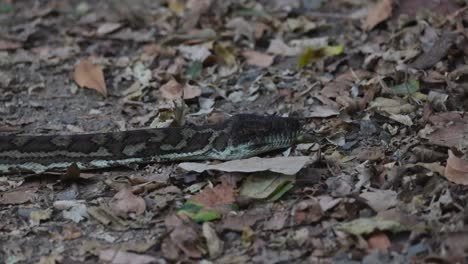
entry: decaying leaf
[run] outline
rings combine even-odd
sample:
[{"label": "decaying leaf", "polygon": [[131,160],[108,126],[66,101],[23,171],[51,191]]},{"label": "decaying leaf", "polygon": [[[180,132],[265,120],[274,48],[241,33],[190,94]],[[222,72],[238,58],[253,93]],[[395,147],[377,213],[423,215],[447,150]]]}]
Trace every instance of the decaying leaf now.
[{"label": "decaying leaf", "polygon": [[202,228],[204,238],[205,237],[207,244],[209,254],[211,258],[215,258],[221,255],[223,251],[224,242],[219,238],[213,225],[207,222],[204,222]]},{"label": "decaying leaf", "polygon": [[269,171],[289,175],[293,175],[295,174],[306,165],[313,162],[312,157],[302,156],[297,156],[295,157],[287,157],[265,158],[254,157],[247,159],[229,161],[217,164],[213,164],[186,162],[179,164],[179,167],[188,171],[202,172],[208,170],[215,170],[227,172],[250,172]]},{"label": "decaying leaf", "polygon": [[410,80],[408,81],[403,83],[392,87],[390,88],[395,94],[402,95],[412,94],[420,90],[419,89],[420,84],[418,80]]},{"label": "decaying leaf", "polygon": [[79,63],[75,68],[74,75],[74,80],[80,87],[85,88],[93,89],[97,91],[103,95],[103,96],[107,96],[107,89],[102,68],[100,65],[96,65],[92,63],[89,59],[82,59]]},{"label": "decaying leaf", "polygon": [[139,264],[154,263],[156,260],[156,258],[152,256],[148,255],[137,254],[113,249],[105,249],[107,250],[102,250],[99,255],[99,258],[100,262],[115,264],[128,264],[132,263]]},{"label": "decaying leaf", "polygon": [[270,66],[273,62],[274,60],[274,56],[273,56],[255,51],[244,51],[242,54],[246,59],[247,64],[265,68]]},{"label": "decaying leaf", "polygon": [[388,252],[387,251],[391,245],[391,243],[388,237],[385,233],[381,232],[375,232],[368,238],[367,243],[368,241],[369,250],[372,250],[377,249],[384,252]]},{"label": "decaying leaf", "polygon": [[393,8],[393,0],[381,0],[377,5],[372,8],[371,7],[368,11],[368,15],[366,19],[365,24],[364,26],[365,30],[372,30],[375,26],[389,18],[391,16]]},{"label": "decaying leaf", "polygon": [[345,223],[339,224],[338,229],[354,235],[364,235],[369,234],[377,230],[384,231],[388,231],[396,233],[403,231],[409,230],[409,228],[401,224],[400,222],[392,220],[388,220],[377,217],[370,218],[359,218],[355,220]]},{"label": "decaying leaf", "polygon": [[243,183],[240,189],[240,195],[256,199],[263,199],[271,201],[277,200],[279,198],[286,192],[294,186],[295,178],[289,175],[286,175],[274,173],[257,173],[249,176]]},{"label": "decaying leaf", "polygon": [[110,205],[114,213],[120,216],[126,217],[128,213],[132,213],[141,214],[146,210],[146,204],[143,198],[135,195],[128,189],[123,189],[117,193],[113,198],[113,200]]},{"label": "decaying leaf", "polygon": [[389,190],[379,190],[378,189],[371,191],[367,191],[360,194],[360,198],[361,197],[367,200],[367,204],[374,210],[377,212],[384,211],[390,208],[395,206],[397,203],[397,194],[395,191]]},{"label": "decaying leaf", "polygon": [[343,46],[339,45],[340,46],[324,46],[316,49],[308,47],[300,56],[299,58],[298,65],[297,63],[298,68],[302,68],[309,64],[315,59],[319,59],[328,56],[338,55],[342,53],[344,49]]},{"label": "decaying leaf", "polygon": [[454,154],[452,150],[449,150],[448,153],[449,156],[447,160],[447,166],[446,164],[444,175],[448,180],[457,184],[468,185],[468,161],[458,157]]},{"label": "decaying leaf", "polygon": [[227,183],[223,182],[223,183],[218,185],[213,188],[207,186],[202,192],[198,194],[193,196],[190,200],[200,204],[207,207],[213,207],[217,205],[225,205],[233,203],[235,200],[234,195],[234,191],[233,186]]},{"label": "decaying leaf", "polygon": [[234,189],[232,185],[224,182],[218,185],[213,188],[209,187],[205,187],[202,192],[193,196],[193,197],[178,210],[178,214],[182,214],[187,215],[197,222],[202,222],[214,220],[222,217],[223,213],[227,213],[230,209],[235,200],[234,193],[235,195]]}]

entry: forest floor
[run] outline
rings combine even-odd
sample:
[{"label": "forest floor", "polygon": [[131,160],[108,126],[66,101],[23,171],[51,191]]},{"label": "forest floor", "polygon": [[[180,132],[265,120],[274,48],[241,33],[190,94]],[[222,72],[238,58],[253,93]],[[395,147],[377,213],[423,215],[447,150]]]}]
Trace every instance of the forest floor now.
[{"label": "forest floor", "polygon": [[[468,253],[468,213],[468,162],[465,158],[468,145],[468,118],[464,114],[468,101],[467,33],[468,9],[455,0],[378,0],[303,1],[299,0],[227,1],[200,0],[76,1],[22,1],[0,0],[0,134],[66,134],[115,131],[189,124],[215,123],[237,113],[249,113],[307,118],[306,128],[322,140],[259,157],[265,162],[249,159],[242,161],[242,168],[227,165],[197,173],[191,170],[193,164],[170,163],[77,173],[70,179],[59,173],[35,175],[0,175],[0,263],[20,263],[235,263],[466,263]],[[284,171],[276,171],[265,164],[273,158]]]}]

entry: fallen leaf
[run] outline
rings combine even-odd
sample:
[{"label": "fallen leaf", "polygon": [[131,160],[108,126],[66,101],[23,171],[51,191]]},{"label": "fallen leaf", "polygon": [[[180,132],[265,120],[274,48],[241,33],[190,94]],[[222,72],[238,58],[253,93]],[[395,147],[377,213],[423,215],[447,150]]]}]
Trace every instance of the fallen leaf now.
[{"label": "fallen leaf", "polygon": [[216,164],[212,164],[188,162],[179,163],[179,167],[187,171],[194,171],[200,173],[207,170],[214,170],[228,172],[250,172],[269,171],[289,175],[294,175],[302,169],[306,164],[313,162],[313,158],[306,156],[297,156],[293,157],[287,157],[265,158],[253,157],[253,158],[229,161]]},{"label": "fallen leaf", "polygon": [[205,222],[220,219],[224,216],[223,215],[220,211],[226,211],[220,206],[217,208],[205,208],[205,206],[190,201],[182,205],[177,212],[177,215],[185,215],[197,222]]},{"label": "fallen leaf", "polygon": [[60,201],[55,201],[53,205],[54,207],[55,208],[59,210],[63,210],[63,217],[66,219],[72,220],[73,222],[78,223],[85,218],[89,217],[87,213],[87,208],[84,202],[85,201],[69,200],[62,200]]},{"label": "fallen leaf", "polygon": [[270,173],[251,174],[243,183],[240,189],[240,195],[256,199],[262,199],[270,201],[274,201],[278,199],[286,192],[294,186],[295,178],[289,175]]},{"label": "fallen leaf", "polygon": [[268,219],[264,224],[264,230],[279,230],[283,229],[289,216],[289,212],[287,211],[279,210],[274,213],[273,216]]},{"label": "fallen leaf", "polygon": [[323,216],[323,211],[319,202],[317,199],[306,199],[308,200],[301,201],[297,204],[294,206],[292,215],[293,215],[296,224],[311,224],[316,222],[320,220]]},{"label": "fallen leaf", "polygon": [[457,184],[468,185],[468,161],[465,160],[458,157],[454,154],[452,150],[449,150],[448,153],[449,156],[447,160],[447,164],[445,168],[444,175],[448,180]]},{"label": "fallen leaf", "polygon": [[448,148],[455,147],[460,149],[464,149],[468,147],[468,117],[463,115],[459,112],[446,112],[437,114],[430,116],[429,121],[434,125],[432,126],[428,125],[423,129],[419,131],[419,135],[424,138],[428,140],[433,144],[441,146],[450,147]]},{"label": "fallen leaf", "polygon": [[393,8],[393,0],[381,0],[377,5],[373,7],[368,10],[368,15],[365,22],[364,27],[366,31],[372,30],[375,26],[382,22],[386,20],[391,16]]},{"label": "fallen leaf", "polygon": [[444,58],[447,54],[449,49],[455,42],[458,33],[448,32],[444,32],[440,37],[434,44],[431,49],[421,55],[413,62],[408,66],[418,69],[423,70],[433,66]]},{"label": "fallen leaf", "polygon": [[63,256],[61,255],[57,252],[54,252],[47,256],[42,256],[39,261],[38,264],[49,264],[62,263],[63,261]]},{"label": "fallen leaf", "polygon": [[244,212],[240,212],[237,214],[230,214],[223,218],[222,228],[226,230],[238,231],[238,232],[242,231],[244,226],[248,226],[252,227],[258,221],[263,219],[270,218],[271,212],[264,208],[254,208]]},{"label": "fallen leaf", "polygon": [[128,229],[129,223],[126,221],[122,219],[113,212],[110,208],[103,204],[99,205],[101,206],[94,206],[88,207],[87,212],[87,213],[100,222],[105,225],[109,225],[112,229],[121,231],[126,230]]},{"label": "fallen leaf", "polygon": [[168,5],[169,9],[175,13],[180,16],[183,15],[185,9],[184,2],[180,0],[168,0]]},{"label": "fallen leaf", "polygon": [[13,191],[0,193],[0,204],[20,204],[28,202],[32,200],[32,194],[23,190],[16,190],[18,191]]},{"label": "fallen leaf", "polygon": [[232,66],[236,65],[236,59],[235,50],[231,47],[226,47],[220,44],[216,44],[214,47],[214,51],[216,55],[216,56],[220,62],[228,66]]},{"label": "fallen leaf", "polygon": [[203,191],[198,194],[193,196],[190,200],[197,203],[204,205],[206,207],[213,207],[217,205],[225,205],[233,203],[235,201],[234,194],[235,194],[233,186],[231,184],[223,182],[223,183],[216,186],[212,188],[207,186]]},{"label": "fallen leaf", "polygon": [[149,255],[137,254],[118,250],[112,249],[106,249],[99,252],[99,260],[101,263],[122,264],[139,264],[154,263],[158,260],[154,257]]},{"label": "fallen leaf", "polygon": [[146,204],[143,198],[135,195],[128,189],[123,189],[115,195],[110,203],[110,207],[115,214],[123,217],[127,217],[128,213],[135,213],[138,215],[143,213],[146,209]]},{"label": "fallen leaf", "polygon": [[202,73],[203,69],[203,64],[202,62],[197,60],[198,61],[193,61],[188,68],[187,67],[186,73],[191,79],[195,79],[199,77]]},{"label": "fallen leaf", "polygon": [[224,243],[218,236],[214,227],[211,223],[205,222],[204,222],[202,226],[202,229],[203,235],[206,241],[209,254],[211,258],[216,258],[220,256],[222,254],[223,250]]},{"label": "fallen leaf", "polygon": [[178,45],[177,49],[183,56],[185,58],[191,61],[201,61],[201,62],[205,61],[205,59],[211,55],[211,53],[206,45],[201,44],[199,45]]},{"label": "fallen leaf", "polygon": [[256,66],[264,68],[271,66],[274,60],[274,56],[272,56],[267,54],[254,51],[245,51],[241,54],[246,58],[246,63],[250,65]]},{"label": "fallen leaf", "polygon": [[418,91],[419,91],[420,85],[419,81],[417,80],[410,80],[408,81],[403,83],[389,88],[396,94],[399,95],[403,95],[412,94]]},{"label": "fallen leaf", "polygon": [[120,23],[111,22],[108,22],[100,24],[96,32],[97,35],[99,36],[103,36],[110,33],[114,32],[121,28],[123,25]]},{"label": "fallen leaf", "polygon": [[106,84],[104,78],[102,67],[98,65],[93,64],[89,59],[82,59],[79,63],[75,68],[74,75],[74,80],[80,87],[85,88],[94,89],[100,93],[104,96],[107,96],[107,89]]},{"label": "fallen leaf", "polygon": [[190,221],[185,217],[172,214],[165,218],[165,222],[166,228],[172,231],[168,237],[172,241],[168,244],[173,244],[179,249],[186,255],[193,258],[200,258],[202,255],[202,246],[203,244],[201,234],[198,225]]},{"label": "fallen leaf", "polygon": [[15,50],[22,47],[23,45],[22,43],[18,42],[11,41],[5,40],[1,40],[0,38],[0,51],[3,50]]},{"label": "fallen leaf", "polygon": [[170,80],[170,81],[162,85],[159,89],[161,92],[161,96],[166,99],[173,100],[178,99],[182,97],[183,85],[173,79]]},{"label": "fallen leaf", "polygon": [[397,205],[397,194],[395,191],[391,190],[382,190],[376,189],[372,191],[367,191],[360,194],[359,196],[367,200],[367,204],[375,211],[377,212],[384,211],[388,209]]},{"label": "fallen leaf", "polygon": [[388,237],[385,233],[381,232],[374,232],[367,240],[368,246],[370,251],[377,249],[383,252],[387,252],[391,245],[391,243]]},{"label": "fallen leaf", "polygon": [[183,97],[183,99],[190,99],[195,98],[201,95],[201,90],[199,87],[192,85],[185,85],[185,86],[176,81],[176,80],[173,79],[171,80],[160,87],[161,95],[164,98],[169,100],[173,100],[180,99]]},{"label": "fallen leaf", "polygon": [[39,224],[42,220],[46,220],[50,218],[52,214],[52,209],[48,208],[49,209],[42,210],[38,210],[31,212],[30,217],[30,221],[34,224]]},{"label": "fallen leaf", "polygon": [[294,56],[298,55],[302,52],[302,48],[298,47],[292,47],[288,45],[281,39],[273,39],[270,43],[268,49],[267,48],[267,53],[269,53],[282,56]]},{"label": "fallen leaf", "polygon": [[299,69],[304,67],[311,63],[312,61],[313,60],[318,59],[329,56],[338,55],[342,53],[344,49],[344,47],[340,45],[338,46],[324,46],[316,49],[308,47],[300,56],[297,65]]},{"label": "fallen leaf", "polygon": [[194,220],[198,222],[204,222],[213,220],[221,218],[223,214],[228,213],[231,209],[231,207],[235,200],[234,194],[235,194],[233,186],[228,183],[224,182],[212,188],[211,187],[207,187],[200,192],[201,193],[195,195],[178,210],[177,214],[182,214],[187,215]]},{"label": "fallen leaf", "polygon": [[410,230],[409,228],[403,225],[399,221],[389,220],[383,219],[379,217],[374,217],[370,218],[359,218],[352,221],[340,224],[337,228],[347,233],[355,235],[364,235],[369,234],[377,230],[384,231],[389,231],[394,233],[398,233],[398,232]]}]

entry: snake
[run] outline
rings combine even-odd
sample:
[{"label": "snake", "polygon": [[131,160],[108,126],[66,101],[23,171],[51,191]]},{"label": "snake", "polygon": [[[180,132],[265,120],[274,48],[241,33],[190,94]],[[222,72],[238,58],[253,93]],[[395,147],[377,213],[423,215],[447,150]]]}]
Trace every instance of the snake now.
[{"label": "snake", "polygon": [[62,135],[0,135],[0,174],[6,174],[24,172],[43,173],[41,172],[66,171],[73,163],[81,170],[88,170],[127,166],[134,164],[146,164],[160,162],[168,162],[198,160],[229,160],[246,158],[284,148],[300,143],[305,141],[304,122],[299,118],[272,116],[265,116],[253,114],[237,114],[226,120],[215,124],[160,128],[147,128],[115,132],[74,134]]}]

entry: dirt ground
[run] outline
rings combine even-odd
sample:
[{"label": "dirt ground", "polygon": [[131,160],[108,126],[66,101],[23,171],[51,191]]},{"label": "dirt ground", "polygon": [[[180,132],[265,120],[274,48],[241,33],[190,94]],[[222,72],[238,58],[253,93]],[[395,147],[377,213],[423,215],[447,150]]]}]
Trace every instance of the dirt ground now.
[{"label": "dirt ground", "polygon": [[410,263],[464,263],[468,261],[467,197],[468,173],[468,120],[464,113],[468,100],[467,35],[468,13],[463,1],[385,0],[318,0],[226,1],[206,0],[66,1],[0,0],[0,134],[66,134],[116,131],[143,128],[215,123],[237,113],[301,117],[309,120],[304,128],[316,135],[318,141],[231,164],[215,162],[202,172],[194,172],[194,165],[179,162],[94,171],[60,173],[0,175],[0,263]]}]

